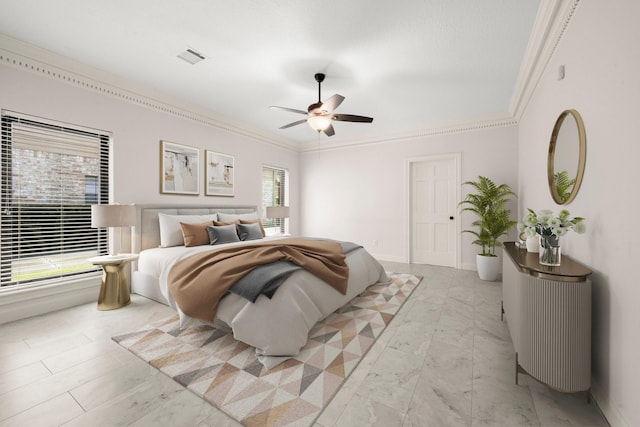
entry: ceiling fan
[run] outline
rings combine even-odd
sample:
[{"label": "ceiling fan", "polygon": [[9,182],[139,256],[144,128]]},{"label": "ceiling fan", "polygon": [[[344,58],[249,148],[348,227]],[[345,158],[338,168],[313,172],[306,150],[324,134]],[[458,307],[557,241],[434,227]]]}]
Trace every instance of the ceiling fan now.
[{"label": "ceiling fan", "polygon": [[335,94],[329,98],[323,103],[321,100],[321,84],[325,78],[325,74],[321,73],[316,73],[314,77],[318,84],[318,102],[309,105],[307,111],[277,106],[271,106],[271,108],[283,110],[300,114],[308,115],[308,117],[282,126],[278,129],[284,129],[307,122],[311,128],[319,132],[323,132],[329,137],[334,135],[335,131],[332,124],[332,121],[356,122],[371,123],[374,118],[349,114],[337,114],[333,111],[342,103],[345,98],[339,94]]}]

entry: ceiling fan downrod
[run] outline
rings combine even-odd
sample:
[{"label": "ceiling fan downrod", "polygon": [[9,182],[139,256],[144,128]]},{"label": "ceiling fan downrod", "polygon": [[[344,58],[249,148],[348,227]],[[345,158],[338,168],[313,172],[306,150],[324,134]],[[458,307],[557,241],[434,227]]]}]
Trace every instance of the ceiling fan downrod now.
[{"label": "ceiling fan downrod", "polygon": [[316,81],[318,82],[318,103],[321,103],[321,84],[324,80],[325,78],[325,74],[321,73],[316,73],[314,76]]}]

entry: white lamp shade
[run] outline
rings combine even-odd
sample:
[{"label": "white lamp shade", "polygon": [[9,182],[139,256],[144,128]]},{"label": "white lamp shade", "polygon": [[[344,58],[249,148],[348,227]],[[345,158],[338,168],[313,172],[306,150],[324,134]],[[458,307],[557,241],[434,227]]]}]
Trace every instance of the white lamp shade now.
[{"label": "white lamp shade", "polygon": [[307,122],[311,128],[317,131],[323,131],[330,126],[332,121],[331,116],[325,115],[316,115],[314,116],[310,116],[307,120]]},{"label": "white lamp shade", "polygon": [[289,207],[287,206],[273,206],[271,207],[267,207],[266,210],[266,217],[269,218],[288,218],[289,216]]},{"label": "white lamp shade", "polygon": [[136,222],[136,210],[134,205],[103,204],[91,205],[91,228],[108,227],[121,227],[134,226]]}]

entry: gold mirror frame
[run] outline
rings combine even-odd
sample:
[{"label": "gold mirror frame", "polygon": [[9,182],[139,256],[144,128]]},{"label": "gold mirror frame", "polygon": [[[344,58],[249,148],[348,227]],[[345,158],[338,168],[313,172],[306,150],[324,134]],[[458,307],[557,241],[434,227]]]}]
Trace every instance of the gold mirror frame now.
[{"label": "gold mirror frame", "polygon": [[[575,199],[582,181],[586,162],[586,134],[583,121],[579,113],[576,110],[570,109],[562,112],[556,122],[552,134],[549,146],[547,166],[548,184],[553,200],[559,205],[568,204]],[[579,149],[578,158],[577,169],[575,177],[569,177],[575,180],[570,193],[567,198],[563,200],[557,189],[555,177],[555,161],[556,147],[558,143],[558,136],[565,119],[570,116],[573,118],[577,127],[578,135],[578,145]],[[576,143],[573,141],[562,141],[561,144],[572,143]]]}]

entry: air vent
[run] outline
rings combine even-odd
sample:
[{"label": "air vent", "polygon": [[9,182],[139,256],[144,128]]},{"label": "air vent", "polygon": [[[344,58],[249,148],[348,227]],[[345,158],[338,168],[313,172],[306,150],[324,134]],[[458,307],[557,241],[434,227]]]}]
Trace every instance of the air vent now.
[{"label": "air vent", "polygon": [[191,64],[195,64],[205,59],[205,56],[196,51],[191,49],[188,49],[178,55],[178,57]]}]

